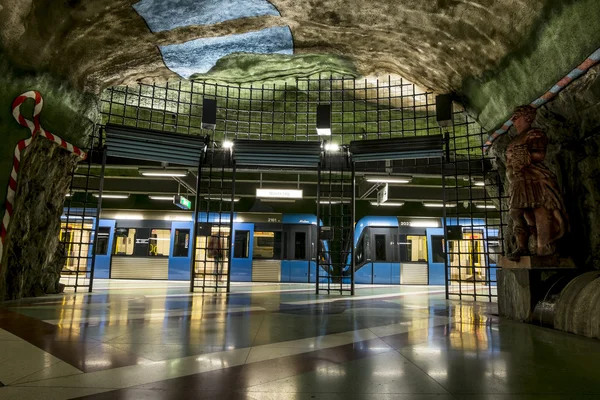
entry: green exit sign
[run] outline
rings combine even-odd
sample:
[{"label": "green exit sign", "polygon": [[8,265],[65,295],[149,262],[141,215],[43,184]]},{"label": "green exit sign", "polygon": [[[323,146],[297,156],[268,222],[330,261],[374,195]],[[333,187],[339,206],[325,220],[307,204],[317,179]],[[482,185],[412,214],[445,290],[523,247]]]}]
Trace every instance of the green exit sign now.
[{"label": "green exit sign", "polygon": [[184,209],[185,210],[190,210],[191,208],[191,201],[184,197],[179,195],[175,195],[177,196],[174,196],[174,204],[180,208]]}]

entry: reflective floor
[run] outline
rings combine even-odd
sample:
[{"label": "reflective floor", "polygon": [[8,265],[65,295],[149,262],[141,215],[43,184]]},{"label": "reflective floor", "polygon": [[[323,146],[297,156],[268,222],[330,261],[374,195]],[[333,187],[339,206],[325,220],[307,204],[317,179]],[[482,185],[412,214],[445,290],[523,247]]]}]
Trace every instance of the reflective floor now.
[{"label": "reflective floor", "polygon": [[96,282],[94,294],[69,294],[5,303],[0,312],[0,399],[58,399],[77,398],[104,399],[414,399],[600,399],[600,341],[580,337],[497,318],[496,305],[444,300],[444,287],[409,286],[399,287],[365,286],[358,289],[355,297],[315,295],[313,285],[289,284],[233,285],[231,295],[188,294],[186,284],[126,281]]}]

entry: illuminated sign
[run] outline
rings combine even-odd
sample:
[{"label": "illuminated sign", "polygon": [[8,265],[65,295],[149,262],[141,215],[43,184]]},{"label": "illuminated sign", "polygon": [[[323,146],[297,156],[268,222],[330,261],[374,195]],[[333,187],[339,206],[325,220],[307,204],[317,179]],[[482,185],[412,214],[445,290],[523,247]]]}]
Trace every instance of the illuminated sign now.
[{"label": "illuminated sign", "polygon": [[256,198],[273,198],[296,199],[303,199],[303,190],[281,189],[256,189]]},{"label": "illuminated sign", "polygon": [[191,201],[184,197],[179,195],[175,195],[173,201],[176,206],[185,210],[190,210],[191,208]]}]

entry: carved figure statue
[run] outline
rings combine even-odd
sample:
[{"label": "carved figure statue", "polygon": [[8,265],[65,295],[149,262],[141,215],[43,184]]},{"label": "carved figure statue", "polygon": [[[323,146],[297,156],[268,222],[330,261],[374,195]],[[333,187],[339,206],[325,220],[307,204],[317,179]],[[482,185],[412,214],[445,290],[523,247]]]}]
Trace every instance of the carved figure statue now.
[{"label": "carved figure statue", "polygon": [[509,212],[514,224],[514,232],[518,248],[512,253],[508,255],[509,259],[517,261],[522,256],[529,255],[529,238],[533,235],[536,242],[537,256],[547,256],[555,253],[555,244],[565,233],[568,228],[566,212],[556,176],[543,164],[546,153],[548,139],[542,130],[531,127],[536,115],[536,108],[528,105],[517,107],[511,120],[517,131],[517,135],[508,146],[506,155],[507,179],[509,186]]}]

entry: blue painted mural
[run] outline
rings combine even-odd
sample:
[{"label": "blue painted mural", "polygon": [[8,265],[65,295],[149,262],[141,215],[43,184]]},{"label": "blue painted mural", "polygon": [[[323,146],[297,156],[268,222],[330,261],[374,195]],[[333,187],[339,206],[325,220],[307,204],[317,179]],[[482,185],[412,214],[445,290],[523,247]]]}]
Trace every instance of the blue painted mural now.
[{"label": "blue painted mural", "polygon": [[152,32],[157,32],[170,30],[180,27],[195,25],[209,25],[240,18],[267,15],[281,16],[272,4],[265,0],[143,0],[133,5],[134,9],[144,18]]},{"label": "blue painted mural", "polygon": [[215,65],[220,58],[235,53],[280,54],[293,54],[293,39],[289,27],[272,27],[258,31],[212,38],[202,38],[179,44],[160,46],[160,50],[167,67],[181,76],[187,78],[196,73],[206,73]]}]

